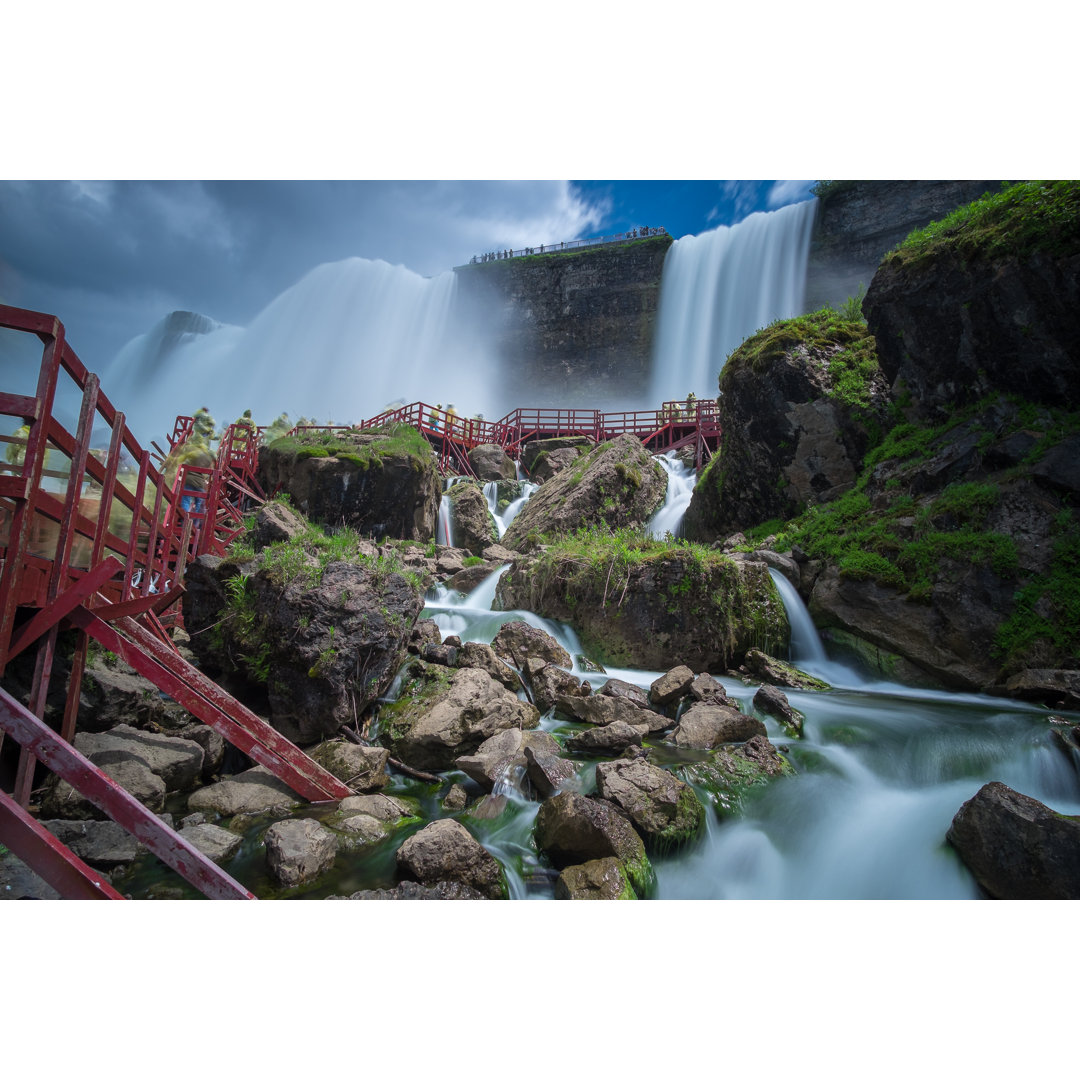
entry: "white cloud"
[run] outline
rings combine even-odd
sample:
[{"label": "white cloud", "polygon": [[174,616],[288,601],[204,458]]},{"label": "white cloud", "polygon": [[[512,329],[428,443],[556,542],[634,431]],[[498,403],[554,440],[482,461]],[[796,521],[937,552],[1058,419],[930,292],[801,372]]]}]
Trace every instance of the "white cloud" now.
[{"label": "white cloud", "polygon": [[788,204],[806,200],[810,194],[810,188],[816,181],[808,180],[785,180],[775,181],[767,196],[767,203],[770,209],[775,209]]}]

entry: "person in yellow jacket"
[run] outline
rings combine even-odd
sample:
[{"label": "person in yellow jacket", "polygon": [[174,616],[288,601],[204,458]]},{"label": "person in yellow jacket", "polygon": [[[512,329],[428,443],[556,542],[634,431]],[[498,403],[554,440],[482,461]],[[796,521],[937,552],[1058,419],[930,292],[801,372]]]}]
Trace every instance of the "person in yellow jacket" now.
[{"label": "person in yellow jacket", "polygon": [[452,403],[447,405],[447,433],[452,437],[454,433],[455,424],[457,423],[458,415]]}]

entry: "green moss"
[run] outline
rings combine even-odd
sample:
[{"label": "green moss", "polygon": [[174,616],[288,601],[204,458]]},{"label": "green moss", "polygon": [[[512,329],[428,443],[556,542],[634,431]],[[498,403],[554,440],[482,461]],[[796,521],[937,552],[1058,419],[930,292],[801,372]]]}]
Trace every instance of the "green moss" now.
[{"label": "green moss", "polygon": [[432,449],[420,432],[409,424],[392,423],[375,428],[357,429],[312,430],[278,438],[269,444],[268,451],[297,459],[334,457],[361,469],[381,469],[389,459],[408,461],[413,468],[419,471],[435,460]]},{"label": "green moss", "polygon": [[883,265],[916,265],[946,252],[953,253],[965,261],[987,261],[1003,257],[1027,257],[1037,253],[1046,256],[1074,254],[1080,249],[1080,181],[1030,181],[1005,186],[1001,192],[984,194],[981,198],[954,211],[941,220],[914,231],[884,259]]}]

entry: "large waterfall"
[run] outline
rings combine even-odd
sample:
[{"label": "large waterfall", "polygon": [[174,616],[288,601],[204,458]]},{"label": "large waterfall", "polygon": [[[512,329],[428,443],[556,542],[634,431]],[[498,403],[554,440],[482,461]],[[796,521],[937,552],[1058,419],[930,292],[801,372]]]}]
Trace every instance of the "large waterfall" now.
[{"label": "large waterfall", "polygon": [[172,430],[175,417],[206,405],[219,424],[232,422],[244,408],[251,408],[257,423],[267,424],[285,410],[295,422],[301,415],[324,422],[351,423],[373,416],[394,400],[452,404],[465,415],[488,408],[487,393],[492,384],[482,326],[466,317],[455,302],[457,283],[453,271],[428,279],[403,267],[359,257],[316,267],[270,302],[246,328],[203,321],[187,333],[165,333],[164,323],[126,345],[102,380],[105,386],[124,386],[122,404],[137,435],[149,440]]},{"label": "large waterfall", "polygon": [[649,401],[682,400],[692,391],[702,398],[716,397],[718,375],[729,353],[750,335],[777,319],[802,313],[809,246],[817,200],[809,200],[766,213],[754,213],[737,224],[678,239],[669,249],[663,272],[654,347]]}]

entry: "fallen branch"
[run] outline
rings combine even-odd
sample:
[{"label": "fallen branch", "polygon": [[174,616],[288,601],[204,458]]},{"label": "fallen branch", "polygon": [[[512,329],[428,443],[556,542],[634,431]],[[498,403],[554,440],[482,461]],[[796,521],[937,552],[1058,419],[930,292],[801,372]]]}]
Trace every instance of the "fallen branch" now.
[{"label": "fallen branch", "polygon": [[442,777],[415,769],[406,765],[397,759],[390,757],[387,762],[398,770],[412,777],[429,782],[442,783]]}]

